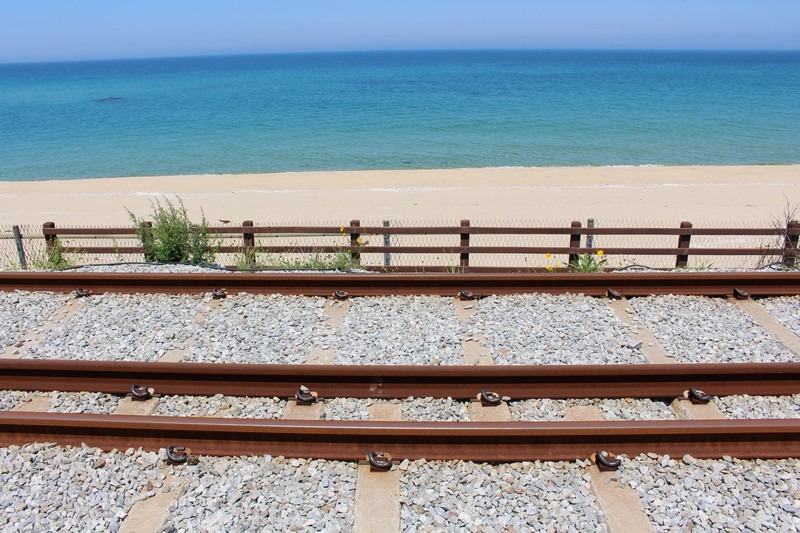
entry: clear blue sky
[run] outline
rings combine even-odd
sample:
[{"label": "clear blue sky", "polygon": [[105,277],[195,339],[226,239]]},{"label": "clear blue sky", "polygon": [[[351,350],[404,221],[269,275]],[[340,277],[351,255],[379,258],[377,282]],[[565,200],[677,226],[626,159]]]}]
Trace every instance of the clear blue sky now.
[{"label": "clear blue sky", "polygon": [[800,0],[226,0],[0,0],[0,62],[312,51],[416,49],[505,48],[800,49]]}]

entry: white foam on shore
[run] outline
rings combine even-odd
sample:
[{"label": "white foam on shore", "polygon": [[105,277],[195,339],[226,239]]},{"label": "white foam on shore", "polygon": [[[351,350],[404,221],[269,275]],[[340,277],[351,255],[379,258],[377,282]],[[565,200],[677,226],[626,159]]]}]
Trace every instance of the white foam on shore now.
[{"label": "white foam on shore", "polygon": [[[740,185],[735,182],[723,183],[695,182],[697,183],[666,183],[598,184],[560,185],[551,184],[454,186],[424,187],[415,186],[403,187],[376,187],[336,189],[326,188],[290,188],[268,189],[239,189],[222,192],[171,193],[140,191],[35,193],[36,197],[74,197],[78,198],[93,197],[149,197],[158,198],[163,197],[200,198],[215,197],[221,194],[300,194],[315,193],[320,194],[337,193],[425,193],[470,190],[566,190],[655,189],[689,188],[719,188]],[[0,194],[0,199],[24,198],[31,195],[15,194]],[[749,182],[747,186],[767,186],[775,184],[768,182]]]}]

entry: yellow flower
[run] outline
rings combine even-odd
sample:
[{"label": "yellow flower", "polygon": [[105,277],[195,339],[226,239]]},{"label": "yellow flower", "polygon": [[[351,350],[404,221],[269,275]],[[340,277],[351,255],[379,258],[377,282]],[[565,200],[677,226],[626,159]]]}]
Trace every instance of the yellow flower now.
[{"label": "yellow flower", "polygon": [[548,265],[545,267],[547,271],[552,271],[553,269],[554,268],[550,265]]},{"label": "yellow flower", "polygon": [[600,257],[604,255],[604,251],[602,250],[598,250],[597,255],[597,256],[601,256]]},{"label": "yellow flower", "polygon": [[357,237],[356,242],[359,245],[363,244],[362,243],[362,239],[361,237]]},{"label": "yellow flower", "polygon": [[548,259],[552,258],[551,257],[551,254],[549,253],[545,253],[545,257]]},{"label": "yellow flower", "polygon": [[344,228],[343,226],[339,228],[339,230],[340,232],[344,233]]}]

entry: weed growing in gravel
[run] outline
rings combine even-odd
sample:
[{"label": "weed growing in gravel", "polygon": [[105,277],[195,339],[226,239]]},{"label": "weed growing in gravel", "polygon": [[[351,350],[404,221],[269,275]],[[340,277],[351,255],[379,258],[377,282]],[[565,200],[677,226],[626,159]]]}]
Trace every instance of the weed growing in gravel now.
[{"label": "weed growing in gravel", "polygon": [[62,243],[60,239],[56,239],[50,247],[44,252],[35,252],[28,257],[27,261],[34,270],[61,270],[75,267],[79,263],[67,257]]},{"label": "weed growing in gravel", "polygon": [[165,197],[163,206],[160,201],[151,201],[152,211],[152,226],[148,225],[147,220],[139,218],[128,209],[128,213],[136,229],[136,234],[144,249],[146,261],[195,264],[210,263],[214,261],[219,245],[213,241],[208,234],[208,223],[203,212],[200,224],[194,224],[189,220],[186,208],[179,197],[177,205]]},{"label": "weed growing in gravel", "polygon": [[568,264],[569,271],[585,273],[594,272],[599,272],[604,270],[607,260],[604,256],[603,250],[598,250],[596,254],[590,254],[586,253],[578,255],[576,260]]},{"label": "weed growing in gravel", "polygon": [[[795,225],[800,217],[800,204],[791,205],[787,196],[784,195],[785,204],[782,216],[772,218],[771,225],[776,232],[773,242],[763,244],[765,251],[757,263],[756,268],[762,268],[769,265],[773,265],[783,270],[800,270],[800,256],[797,252],[797,236],[789,234],[790,225]],[[786,254],[787,248],[794,249],[794,254]]]},{"label": "weed growing in gravel", "polygon": [[368,241],[358,237],[355,241],[355,247],[350,247],[349,243],[340,247],[333,253],[324,253],[313,248],[305,249],[301,248],[290,253],[278,255],[262,254],[258,258],[253,250],[243,250],[236,258],[236,267],[243,270],[256,269],[311,270],[326,270],[349,271],[360,267],[359,254]]}]

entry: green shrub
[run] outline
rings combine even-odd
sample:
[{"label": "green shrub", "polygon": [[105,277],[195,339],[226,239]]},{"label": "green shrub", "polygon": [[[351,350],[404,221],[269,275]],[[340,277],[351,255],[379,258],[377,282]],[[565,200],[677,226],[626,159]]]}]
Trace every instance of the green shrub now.
[{"label": "green shrub", "polygon": [[165,197],[163,206],[159,200],[151,201],[152,211],[152,228],[148,225],[146,220],[139,218],[128,209],[129,215],[136,228],[136,234],[144,249],[145,259],[152,262],[185,263],[194,264],[213,263],[220,244],[212,242],[208,234],[208,224],[203,212],[200,224],[194,224],[190,221],[185,207],[181,199],[175,204]]}]

